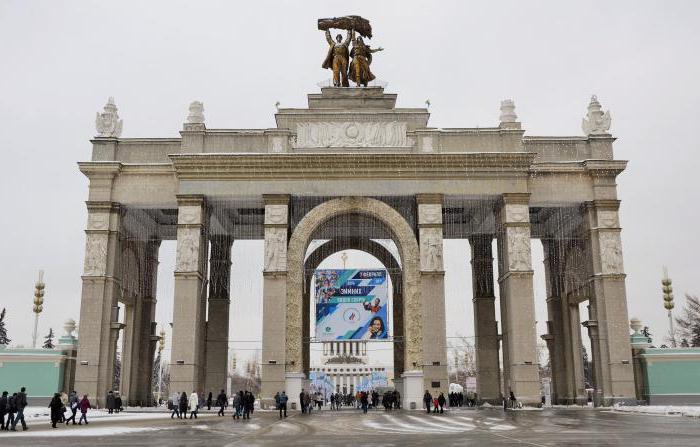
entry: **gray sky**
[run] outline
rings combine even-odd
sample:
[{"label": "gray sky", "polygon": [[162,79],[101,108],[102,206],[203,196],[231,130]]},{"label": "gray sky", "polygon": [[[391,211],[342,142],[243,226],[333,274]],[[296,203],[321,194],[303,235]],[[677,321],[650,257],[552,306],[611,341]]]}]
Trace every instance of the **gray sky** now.
[{"label": "gray sky", "polygon": [[[699,188],[696,181],[700,157],[695,132],[700,108],[697,17],[700,3],[691,1],[483,2],[448,1],[436,2],[383,1],[325,2],[239,2],[89,2],[0,0],[0,143],[4,168],[0,183],[3,212],[0,221],[0,306],[8,309],[8,328],[15,344],[31,343],[33,284],[39,269],[46,270],[46,300],[39,333],[58,328],[69,316],[78,319],[86,216],[87,181],[75,164],[90,157],[95,112],[113,95],[124,123],[123,137],[177,137],[191,100],[203,100],[208,128],[274,127],[274,104],[304,107],[307,93],[318,91],[316,84],[330,75],[319,67],[327,49],[322,33],[316,29],[316,18],[357,13],[372,20],[374,44],[387,50],[377,56],[372,69],[404,107],[421,106],[430,97],[432,127],[496,126],[500,99],[513,98],[527,135],[581,135],[580,123],[593,92],[612,115],[616,158],[630,161],[627,171],[618,178],[630,315],[640,317],[659,336],[667,327],[661,302],[660,279],[662,265],[667,264],[674,283],[677,306],[682,308],[684,292],[700,293],[697,277]],[[260,322],[244,314],[259,315],[262,259],[260,242],[235,243],[234,254],[232,340],[259,340]],[[448,335],[473,335],[467,243],[458,241],[446,245]],[[174,242],[163,243],[159,297],[158,321],[171,322]],[[545,311],[541,246],[533,244],[540,333]],[[237,348],[255,347],[255,343],[238,343]]]}]

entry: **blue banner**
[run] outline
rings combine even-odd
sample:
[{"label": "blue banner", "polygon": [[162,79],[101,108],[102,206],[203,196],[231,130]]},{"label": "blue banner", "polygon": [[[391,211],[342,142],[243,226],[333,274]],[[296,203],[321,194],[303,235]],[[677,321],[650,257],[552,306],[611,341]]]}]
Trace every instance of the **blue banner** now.
[{"label": "blue banner", "polygon": [[320,341],[337,340],[363,340],[388,339],[388,287],[386,270],[348,270],[325,269],[315,271],[316,337]]}]

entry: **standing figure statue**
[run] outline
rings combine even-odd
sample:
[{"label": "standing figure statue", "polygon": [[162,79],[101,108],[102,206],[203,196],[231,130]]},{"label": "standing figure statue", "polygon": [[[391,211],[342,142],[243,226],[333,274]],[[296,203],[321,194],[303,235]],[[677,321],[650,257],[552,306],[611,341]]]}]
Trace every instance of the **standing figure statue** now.
[{"label": "standing figure statue", "polygon": [[327,56],[322,65],[323,69],[332,69],[333,73],[333,85],[336,87],[349,87],[347,70],[348,71],[349,52],[348,48],[353,34],[352,30],[348,30],[346,39],[343,41],[341,34],[337,34],[335,42],[332,38],[329,30],[325,30],[326,39],[329,45]]},{"label": "standing figure statue", "polygon": [[369,82],[375,79],[375,77],[370,70],[370,65],[372,61],[372,54],[383,50],[383,48],[372,49],[364,43],[362,37],[355,38],[353,31],[352,36],[353,47],[349,55],[353,58],[350,64],[349,71],[349,79],[356,83],[357,87],[363,86],[367,86]]}]

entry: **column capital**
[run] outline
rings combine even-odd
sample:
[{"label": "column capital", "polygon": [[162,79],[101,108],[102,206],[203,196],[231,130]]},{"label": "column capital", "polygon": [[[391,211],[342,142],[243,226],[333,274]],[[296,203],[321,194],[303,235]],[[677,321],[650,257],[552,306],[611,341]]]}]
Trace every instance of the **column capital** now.
[{"label": "column capital", "polygon": [[598,210],[615,211],[619,211],[619,209],[621,202],[620,200],[606,199],[599,199],[595,200],[583,202],[583,208],[587,210],[595,209]]},{"label": "column capital", "polygon": [[119,212],[121,208],[121,204],[119,202],[107,201],[93,201],[89,200],[85,202],[88,212]]},{"label": "column capital", "polygon": [[496,203],[497,207],[501,207],[505,205],[516,204],[529,205],[529,202],[531,194],[529,193],[503,193],[500,198]]},{"label": "column capital", "polygon": [[288,205],[290,201],[291,196],[288,194],[263,194],[262,197],[265,205]]},{"label": "column capital", "polygon": [[189,206],[203,205],[206,201],[206,196],[199,194],[177,194],[176,197],[179,206],[184,206],[191,205]]},{"label": "column capital", "polygon": [[443,198],[444,198],[443,194],[430,193],[430,194],[415,194],[417,204],[438,204],[443,205]]}]

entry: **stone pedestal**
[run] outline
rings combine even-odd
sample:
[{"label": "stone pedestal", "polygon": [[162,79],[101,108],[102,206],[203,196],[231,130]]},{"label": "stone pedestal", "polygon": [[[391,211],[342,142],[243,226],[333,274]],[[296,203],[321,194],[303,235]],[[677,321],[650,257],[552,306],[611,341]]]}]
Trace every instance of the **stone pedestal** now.
[{"label": "stone pedestal", "polygon": [[284,390],[288,397],[288,409],[291,409],[292,404],[296,404],[296,409],[301,409],[299,398],[300,393],[304,388],[304,384],[306,379],[306,375],[302,373],[285,373],[285,384],[284,388],[280,392]]},{"label": "stone pedestal", "polygon": [[418,409],[422,408],[422,400],[425,389],[424,384],[423,372],[418,370],[414,370],[412,371],[405,371],[401,377],[403,383],[402,406],[405,409]]}]

